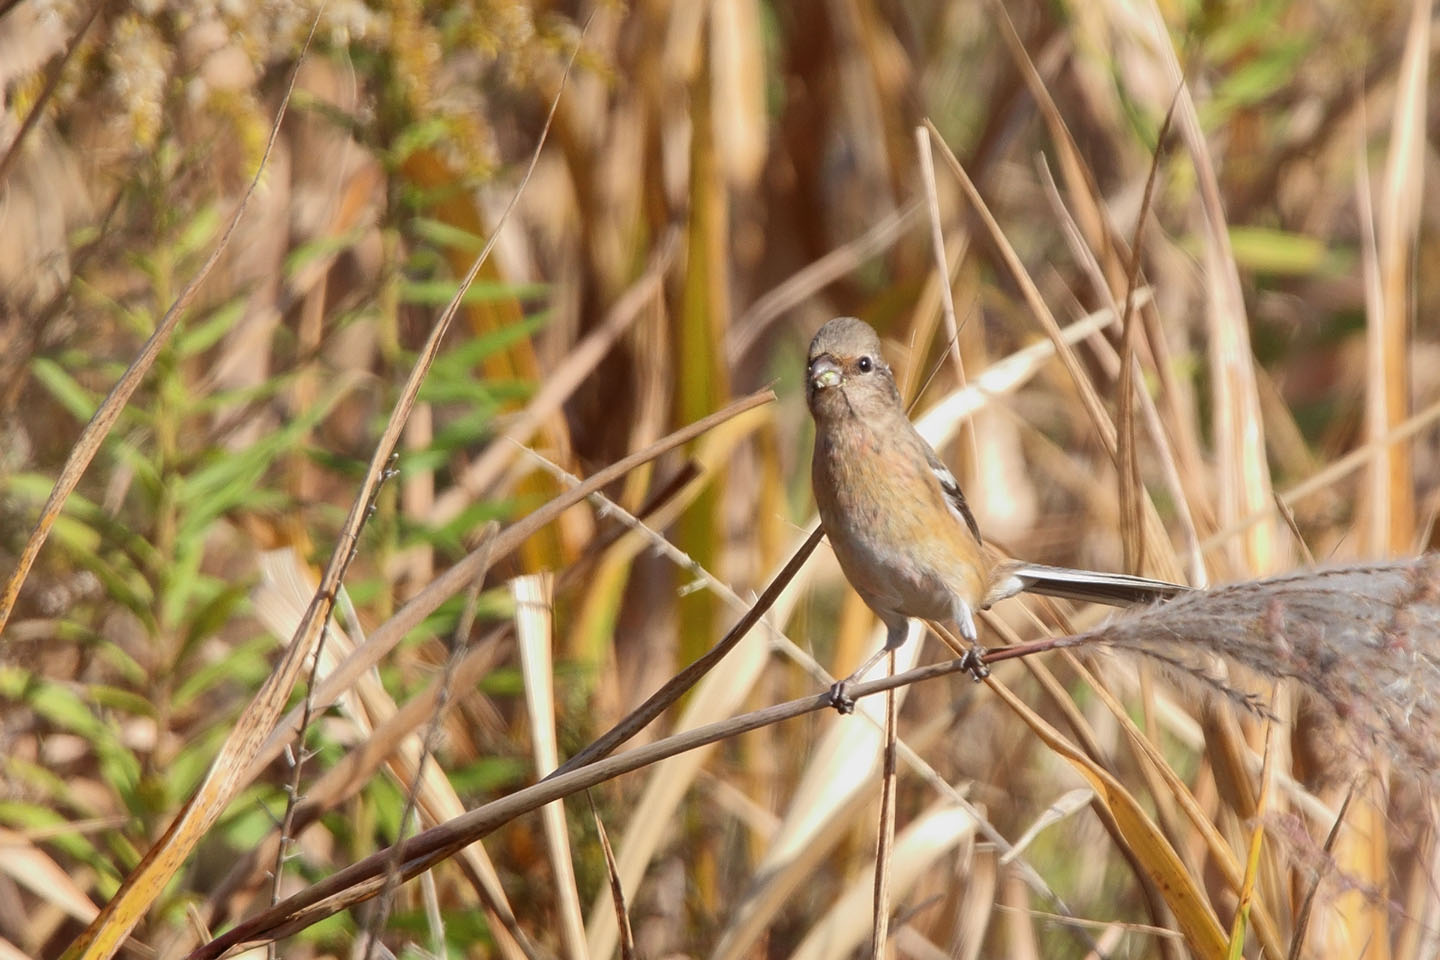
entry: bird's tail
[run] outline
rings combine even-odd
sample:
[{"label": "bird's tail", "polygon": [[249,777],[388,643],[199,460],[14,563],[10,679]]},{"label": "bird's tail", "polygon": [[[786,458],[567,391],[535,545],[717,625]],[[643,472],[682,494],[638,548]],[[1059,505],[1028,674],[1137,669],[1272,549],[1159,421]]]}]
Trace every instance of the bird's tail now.
[{"label": "bird's tail", "polygon": [[1080,602],[1092,602],[1118,606],[1127,606],[1167,600],[1192,588],[1170,582],[1129,575],[1080,570],[1023,562],[1018,562],[999,567],[993,579],[993,585],[983,606],[1025,591]]}]

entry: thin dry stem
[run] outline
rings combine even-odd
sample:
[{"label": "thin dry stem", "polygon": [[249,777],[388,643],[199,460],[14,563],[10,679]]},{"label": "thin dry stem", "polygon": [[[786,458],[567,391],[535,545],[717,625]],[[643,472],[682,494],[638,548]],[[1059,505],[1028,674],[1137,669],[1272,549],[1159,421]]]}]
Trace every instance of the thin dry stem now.
[{"label": "thin dry stem", "polygon": [[637,956],[629,914],[623,887],[620,881],[618,868],[606,828],[597,808],[591,791],[586,791],[586,796],[589,803],[598,838],[605,861],[610,892],[616,915],[620,950],[622,960],[633,960]]},{"label": "thin dry stem", "polygon": [[[885,693],[885,743],[881,776],[881,791],[875,868],[871,954],[873,960],[883,960],[888,937],[891,906],[891,859],[895,840],[896,802],[896,751],[898,716],[896,691],[892,688]],[[891,649],[886,658],[889,674],[894,675],[896,665],[895,652]]]},{"label": "thin dry stem", "polygon": [[[654,743],[568,769],[564,768],[538,783],[474,809],[442,825],[426,830],[402,844],[403,877],[412,878],[526,812],[624,774],[656,763],[661,760],[754,730],[813,712],[834,709],[828,692],[790,701],[680,733]],[[191,960],[220,957],[234,946],[290,935],[338,911],[371,898],[380,891],[392,852],[388,847],[345,868],[236,926],[230,931],[189,954]],[[901,686],[968,670],[968,659],[953,659],[856,685],[848,692],[859,699]]]}]

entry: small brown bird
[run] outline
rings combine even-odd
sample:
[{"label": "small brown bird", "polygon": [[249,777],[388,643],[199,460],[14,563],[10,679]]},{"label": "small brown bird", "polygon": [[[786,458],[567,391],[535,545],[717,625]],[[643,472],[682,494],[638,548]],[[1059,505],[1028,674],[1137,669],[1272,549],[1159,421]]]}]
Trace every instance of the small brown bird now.
[{"label": "small brown bird", "polygon": [[843,714],[854,706],[845,693],[846,685],[858,681],[885,653],[903,644],[909,618],[953,620],[970,646],[968,667],[977,681],[986,675],[973,612],[1024,591],[1086,602],[1126,605],[1166,599],[1189,588],[1163,581],[1018,562],[996,562],[982,542],[979,529],[957,481],[910,422],[874,329],[858,318],[840,317],[824,324],[809,347],[806,388],[808,405],[817,426],[811,478],[821,522],[847,580],[887,627],[886,645],[831,692],[836,706]]}]

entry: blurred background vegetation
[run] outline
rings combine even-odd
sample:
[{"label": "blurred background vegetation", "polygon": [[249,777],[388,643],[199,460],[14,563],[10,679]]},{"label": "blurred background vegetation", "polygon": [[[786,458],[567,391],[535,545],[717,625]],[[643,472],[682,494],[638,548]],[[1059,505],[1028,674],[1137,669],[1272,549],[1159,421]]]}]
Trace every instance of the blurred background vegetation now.
[{"label": "blurred background vegetation", "polygon": [[[15,955],[56,956],[103,904],[187,799],[288,635],[281,568],[323,564],[416,349],[517,189],[553,98],[560,102],[548,141],[427,382],[349,575],[342,626],[358,640],[455,560],[483,521],[525,515],[567,486],[525,447],[581,477],[768,383],[780,400],[619,481],[608,493],[689,556],[681,563],[591,504],[576,507],[492,571],[461,647],[487,657],[445,712],[435,755],[459,803],[474,805],[535,780],[533,699],[513,643],[513,577],[553,570],[553,718],[562,758],[578,750],[713,642],[738,615],[694,565],[748,597],[789,554],[813,518],[800,370],[806,340],[827,317],[854,313],[878,326],[917,415],[1019,348],[1049,342],[1014,268],[942,159],[935,176],[962,362],[949,357],[916,128],[928,117],[975,183],[1013,253],[1060,324],[1123,304],[1147,177],[1159,165],[1141,246],[1134,368],[1149,405],[1120,419],[1137,455],[1141,495],[1169,536],[1147,541],[1143,570],[1203,584],[1258,576],[1308,560],[1403,555],[1435,545],[1438,434],[1422,414],[1440,399],[1436,248],[1430,3],[873,0],[332,1],[325,5],[273,158],[234,240],[67,504],[0,643],[0,936]],[[211,249],[255,169],[317,3],[0,0],[0,567],[8,573],[78,432]],[[1161,778],[1073,660],[998,671],[1040,713],[1066,729],[1149,810],[1227,932],[1239,893],[1178,798],[1179,783],[1241,863],[1256,825],[1267,835],[1255,895],[1265,914],[1243,948],[1321,957],[1434,957],[1440,928],[1433,798],[1385,762],[1345,751],[1300,695],[1278,694],[1273,790],[1262,798],[1255,757],[1273,730],[1177,693],[1129,663],[1105,674],[1176,780]],[[1079,778],[984,688],[951,679],[911,690],[899,732],[924,762],[901,767],[898,828],[915,856],[895,894],[896,948],[914,956],[1184,956],[1168,904]],[[866,941],[878,786],[873,726],[828,715],[751,733],[679,766],[606,784],[592,793],[616,848],[642,955],[844,956]],[[1138,510],[1081,393],[1120,417],[1126,358],[1117,324],[1078,345],[1079,375],[1052,360],[983,406],[945,450],[989,539],[1026,559],[1115,570],[1132,564]],[[398,954],[610,956],[617,943],[603,860],[589,809],[571,801],[568,851],[558,858],[533,816],[507,826],[484,844],[514,922],[459,861],[400,892],[383,938]],[[136,940],[169,957],[268,901],[274,838],[292,770],[279,756],[245,789],[135,930]],[[294,890],[394,840],[409,781],[394,761],[360,771],[296,839],[279,887]],[[776,627],[837,676],[858,662],[875,626],[823,551]],[[823,681],[757,637],[756,653],[686,702],[697,721],[821,690]],[[371,723],[437,681],[465,604],[457,596],[383,659]],[[301,793],[368,738],[370,727],[342,708],[316,718]],[[281,949],[289,957],[347,956],[370,915],[360,909],[300,932]],[[1015,603],[997,613],[1020,634],[1064,626]],[[1017,860],[976,824],[976,811],[1011,843],[1051,815]],[[1358,769],[1365,772],[1345,832],[1326,840]]]}]

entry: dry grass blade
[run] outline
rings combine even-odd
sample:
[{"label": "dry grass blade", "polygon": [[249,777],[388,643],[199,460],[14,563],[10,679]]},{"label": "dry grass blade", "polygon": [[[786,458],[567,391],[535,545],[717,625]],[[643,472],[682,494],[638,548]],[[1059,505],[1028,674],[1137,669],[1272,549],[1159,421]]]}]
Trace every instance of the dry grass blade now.
[{"label": "dry grass blade", "polygon": [[[1026,667],[1059,712],[1079,748],[1098,765],[1113,771],[1101,738],[1077,702],[1046,664],[1037,662],[1032,658],[1026,658]],[[1151,917],[1160,925],[1171,918],[1160,889],[1127,839],[1120,820],[1101,797],[1092,792],[1091,807],[1101,827],[1109,836],[1138,882],[1138,893]],[[1173,807],[1165,790],[1155,788],[1156,773],[1142,764],[1141,771],[1156,803],[1156,817],[1167,836],[1175,837]],[[1017,644],[1019,637],[1011,637],[1007,627],[991,614],[986,613],[987,623],[1011,644]],[[1088,676],[1072,655],[1066,657],[1081,679]],[[1105,697],[1105,689],[1094,684],[1100,696]],[[1197,872],[1193,863],[1187,861],[1186,865],[1193,873]],[[1183,848],[1178,851],[1182,857],[1190,851]],[[1123,724],[1129,720],[1127,716],[1119,721]],[[1164,953],[1174,955],[1167,947]]]},{"label": "dry grass blade", "polygon": [[[1157,726],[1185,749],[1197,753],[1204,748],[1204,731],[1195,717],[1190,714],[1180,698],[1158,691],[1154,697],[1153,711]],[[1277,770],[1274,775],[1275,782],[1284,793],[1286,801],[1294,806],[1297,811],[1319,822],[1332,823],[1336,812],[1302,784],[1289,772]],[[1122,670],[1116,678],[1128,693],[1141,687],[1136,671]],[[1246,769],[1251,776],[1258,777],[1262,764],[1262,757],[1255,750],[1248,750],[1245,756]]]},{"label": "dry grass blade", "polygon": [[[1296,918],[1295,931],[1286,960],[1300,960],[1304,955],[1304,946],[1309,930],[1311,915],[1321,882],[1325,879],[1323,873],[1317,872],[1308,886]],[[1348,791],[1334,819],[1323,846],[1323,851],[1328,855],[1334,849],[1345,821],[1354,793],[1353,789]]]},{"label": "dry grass blade", "polygon": [[1228,960],[1239,960],[1243,955],[1246,931],[1250,921],[1251,910],[1255,900],[1255,890],[1261,866],[1261,852],[1265,829],[1263,819],[1270,809],[1269,799],[1272,785],[1273,747],[1275,723],[1267,723],[1266,728],[1263,754],[1260,791],[1257,800],[1257,815],[1252,830],[1244,877],[1240,888],[1237,905],[1229,939]]},{"label": "dry grass blade", "polygon": [[[454,692],[469,689],[494,667],[501,652],[496,630],[486,640],[452,658],[435,683],[398,708],[374,679],[362,673],[358,687],[359,697],[341,696],[339,702],[359,708],[351,713],[365,739],[308,787],[293,814],[294,833],[297,837],[329,811],[355,797],[382,767],[407,792],[414,786],[415,800],[427,825],[441,823],[464,812],[464,806],[444,773],[433,763],[425,763],[422,778],[416,783],[424,750],[416,731],[428,722],[432,728],[454,704]],[[254,597],[258,613],[277,636],[291,636],[315,588],[291,551],[278,551],[264,562],[266,578]],[[527,934],[519,927],[493,864],[482,846],[474,843],[460,852],[461,865],[491,922],[500,952],[506,957],[521,958],[537,956]],[[263,842],[246,853],[211,894],[197,919],[208,927],[223,924],[259,886],[265,863],[276,858],[280,838],[273,831]],[[326,644],[333,657],[340,655],[351,642],[341,633]],[[495,527],[492,522],[481,534],[481,551],[488,551]]]},{"label": "dry grass blade", "polygon": [[[406,794],[399,820],[398,835],[401,839],[409,833],[411,818],[418,807],[426,823],[443,822],[464,809],[448,778],[432,759],[442,720],[456,689],[456,678],[468,659],[457,649],[448,656],[436,687],[436,696],[422,736],[408,737],[388,760],[388,770]],[[510,906],[492,863],[480,845],[472,845],[460,853],[462,864],[467,868],[487,917],[496,924],[498,950],[507,957],[534,956],[525,935],[514,922]],[[367,732],[384,725],[400,713],[381,685],[376,671],[369,671],[357,688],[365,713],[359,725]],[[387,924],[398,883],[398,863],[392,859],[386,870],[386,887],[368,918],[364,934],[367,960],[372,958]],[[498,526],[492,521],[479,532],[480,549],[489,549]],[[426,897],[428,915],[433,892],[433,877],[427,873],[422,878],[422,895]],[[484,571],[478,573],[469,597],[477,596]],[[467,636],[471,610],[460,619]],[[440,922],[431,923],[432,930],[439,930]],[[292,812],[287,807],[287,822]]]},{"label": "dry grass blade", "polygon": [[[332,703],[415,626],[445,600],[483,575],[490,563],[515,551],[526,539],[565,510],[638,467],[775,398],[769,390],[739,399],[724,409],[676,431],[595,474],[535,512],[510,525],[492,540],[487,537],[482,545],[435,580],[385,624],[321,683],[316,695],[317,705]],[[296,717],[279,725],[266,748],[271,757],[284,746]],[[818,541],[818,531],[812,542],[786,568],[792,577]],[[766,600],[762,596],[761,607],[740,622],[751,627],[764,612]],[[606,754],[634,732],[608,742],[602,738],[601,744]],[[267,757],[264,751],[256,757],[247,776],[253,777]],[[790,577],[786,577],[768,595],[772,603]]]},{"label": "dry grass blade", "polygon": [[[1142,514],[1142,486],[1135,415],[1140,387],[1137,343],[1139,327],[1135,317],[1135,296],[1140,277],[1145,226],[1149,219],[1165,141],[1173,118],[1174,100],[1157,135],[1157,144],[1147,177],[1140,210],[1131,244],[1131,259],[1126,269],[1124,306],[1121,325],[1122,333],[1120,376],[1117,385],[1117,420],[1122,542],[1126,569],[1143,569],[1145,565],[1145,546],[1140,521]],[[1174,468],[1173,457],[1166,457],[1172,472]]]},{"label": "dry grass blade", "polygon": [[[510,585],[516,608],[516,635],[526,693],[525,697],[536,769],[541,774],[554,770],[558,763],[552,663],[552,578],[544,573],[517,578]],[[584,960],[588,955],[569,835],[566,826],[563,802],[557,801],[542,808],[541,815],[560,913],[560,931],[567,955],[574,960]]]},{"label": "dry grass blade", "polygon": [[975,184],[934,125],[927,120],[926,125],[936,146],[992,240],[1000,251],[1002,261],[1021,290],[1027,306],[1055,345],[1057,354],[1079,392],[1092,424],[1111,455],[1115,453],[1115,426],[1105,411],[1097,392],[1074,352],[1062,337],[1060,328],[1019,256],[989,209]]},{"label": "dry grass blade", "polygon": [[[963,842],[974,830],[974,821],[966,812],[944,805],[937,805],[921,814],[902,831],[896,841],[893,858],[893,886],[896,896],[904,897],[927,866]],[[818,960],[822,958],[847,955],[864,942],[866,931],[865,899],[873,893],[861,873],[842,893],[791,955],[792,960]],[[873,959],[880,960],[881,954],[871,953]]]},{"label": "dry grass blade", "polygon": [[44,851],[35,845],[35,838],[23,836],[9,829],[0,828],[0,872],[15,883],[34,892],[41,900],[83,923],[89,923],[100,911],[72,878]]},{"label": "dry grass blade", "polygon": [[[689,665],[598,741],[569,762],[567,768],[592,754],[612,750],[693,687],[694,691],[675,722],[675,730],[686,730],[733,715],[771,661],[772,644],[760,635],[749,635],[762,615],[780,623],[787,621],[800,593],[802,568],[822,536],[818,528],[808,533],[787,562],[737,624],[716,645]],[[674,812],[699,773],[705,755],[697,753],[671,759],[651,773],[641,796],[632,808],[620,846],[618,861],[622,883],[634,888],[666,835],[665,827],[673,821]],[[592,956],[606,956],[613,950],[616,933],[611,914],[599,896],[591,908],[588,933]],[[723,671],[715,668],[724,659]]]},{"label": "dry grass blade", "polygon": [[[881,770],[877,762],[884,747],[883,704],[877,706],[872,699],[860,699],[853,718],[827,717],[828,730],[809,752],[797,784],[749,887],[729,911],[727,926],[709,954],[710,960],[735,960],[752,955],[795,892],[824,876],[842,844],[869,821],[869,812],[877,793],[873,775]],[[930,718],[926,725],[897,740],[897,755],[916,776],[911,780],[972,817],[975,832],[1002,850],[1009,846],[1006,840],[961,793],[952,787],[922,758],[948,737],[955,714],[941,714]],[[899,662],[913,662],[923,639],[923,629],[918,623],[897,652]],[[1059,901],[1022,859],[1019,874],[1049,901]],[[956,700],[955,710],[964,710],[966,699]]]},{"label": "dry grass blade", "polygon": [[[1095,432],[1112,460],[1118,455],[1116,427],[1106,411],[1095,387],[1063,333],[1017,253],[984,202],[979,190],[941,136],[934,124],[927,120],[926,125],[936,146],[998,249],[1004,264],[1021,290],[1026,304],[1049,338],[1077,390]],[[1168,540],[1152,502],[1146,497],[1141,518],[1147,557],[1155,563],[1154,573],[1163,579],[1178,580],[1179,571],[1168,545]]]},{"label": "dry grass blade", "polygon": [[[400,707],[359,745],[309,785],[293,816],[297,837],[324,815],[355,797],[381,769],[388,769],[400,784],[409,784],[415,769],[404,761],[416,738],[414,733],[441,710],[453,705],[453,700],[443,694],[438,681]],[[508,957],[524,957],[527,937],[517,924],[495,869],[482,846],[474,844],[461,851],[462,864],[488,915],[494,918],[500,951]],[[207,899],[201,919],[210,927],[223,925],[237,911],[234,906],[258,889],[268,862],[274,861],[279,838],[274,832],[240,859]],[[465,652],[451,672],[450,685],[455,690],[468,690],[495,667],[501,652],[494,635]],[[420,795],[421,808],[430,826],[461,814],[465,808],[443,774],[427,763],[426,789],[434,789],[437,796]]]},{"label": "dry grass blade", "polygon": [[[1204,221],[1203,241],[1216,449],[1219,459],[1219,513],[1222,524],[1272,505],[1272,495],[1246,310],[1219,185],[1202,124],[1160,10],[1150,5],[1144,13],[1154,51],[1171,89],[1178,90],[1173,117],[1196,172]],[[1273,522],[1252,527],[1232,554],[1233,568],[1264,573],[1284,564],[1288,554]]]},{"label": "dry grass blade", "polygon": [[1002,866],[1023,853],[1026,847],[1046,828],[1065,819],[1086,808],[1094,797],[1094,791],[1087,787],[1081,787],[1068,791],[1051,803],[1014,843],[1012,849],[1005,852],[998,861]]},{"label": "dry grass blade", "polygon": [[0,940],[0,960],[33,960],[30,954],[16,947],[8,941]]},{"label": "dry grass blade", "polygon": [[1116,244],[1112,242],[1100,190],[1064,118],[1064,114],[1025,46],[1007,9],[997,0],[991,0],[989,6],[1006,49],[1040,112],[1054,145],[1069,194],[1077,208],[1077,218],[1083,226],[1083,236],[1090,247],[1098,251],[1111,271],[1111,284],[1118,288],[1123,269],[1116,255]]},{"label": "dry grass blade", "polygon": [[951,271],[946,251],[933,162],[933,153],[927,129],[922,125],[915,128],[915,137],[921,169],[921,177],[930,227],[932,251],[936,262],[936,277],[941,295],[940,299],[949,355],[954,366],[958,382],[962,387],[966,380],[959,346],[959,332],[950,277]]},{"label": "dry grass blade", "polygon": [[605,861],[609,888],[616,915],[617,926],[619,933],[620,952],[622,960],[635,960],[637,955],[623,888],[620,882],[618,870],[613,852],[605,826],[594,803],[593,797],[587,790],[587,795],[601,848]]},{"label": "dry grass blade", "polygon": [[[989,5],[1011,58],[1040,110],[1058,157],[1071,204],[1076,208],[1076,244],[1085,248],[1085,257],[1094,260],[1097,292],[1101,287],[1114,306],[1117,291],[1124,291],[1123,328],[1127,355],[1134,343],[1131,319],[1139,280],[1143,249],[1141,239],[1149,216],[1159,162],[1173,114],[1174,101],[1160,127],[1126,262],[1126,239],[1113,226],[1100,189],[1049,87],[1030,56],[1005,5],[994,1]],[[1158,376],[1167,402],[1174,403],[1174,376],[1164,354],[1165,345],[1157,312],[1153,307],[1144,312],[1151,348],[1155,355],[1154,373]],[[1187,465],[1199,462],[1192,425],[1177,416],[1167,422],[1176,433],[1175,443]],[[1157,447],[1170,453],[1148,394],[1141,397],[1146,414],[1146,424]],[[1129,469],[1122,469],[1122,523],[1131,523],[1138,514],[1134,512],[1134,502],[1124,487]],[[1126,549],[1144,549],[1144,538],[1132,545],[1136,533],[1128,526],[1124,531]],[[1129,365],[1121,368],[1120,398],[1129,396],[1124,381],[1135,375]],[[1189,528],[1189,508],[1182,497],[1176,497]],[[1168,473],[1174,473],[1173,453],[1163,459]],[[1121,448],[1117,461],[1124,466],[1129,455]],[[1203,569],[1196,561],[1192,578]],[[1169,477],[1172,488],[1179,486],[1178,479]],[[1127,569],[1142,568],[1127,562]],[[1122,434],[1129,435],[1122,421]]]},{"label": "dry grass blade", "polygon": [[[1338,458],[1310,477],[1279,494],[1279,502],[1287,508],[1295,506],[1298,502],[1338,484],[1349,475],[1369,465],[1384,447],[1411,439],[1440,420],[1440,401],[1436,401],[1380,436]],[[1264,510],[1258,510],[1224,527],[1201,542],[1201,549],[1210,549],[1224,542],[1251,525],[1263,522],[1273,517],[1275,511],[1268,505]]]},{"label": "dry grass blade", "polygon": [[[1420,228],[1425,176],[1427,98],[1431,49],[1432,1],[1416,0],[1410,5],[1410,17],[1392,117],[1390,144],[1376,224],[1381,314],[1368,316],[1367,343],[1372,373],[1367,379],[1366,423],[1370,437],[1381,436],[1404,418],[1411,401],[1410,332],[1415,310],[1416,280],[1410,273]],[[1415,515],[1411,454],[1408,444],[1395,444],[1379,451],[1371,467],[1368,508],[1373,511],[1369,551],[1389,555],[1413,550]]]},{"label": "dry grass blade", "polygon": [[[1379,227],[1375,211],[1367,144],[1359,137],[1355,151],[1357,171],[1355,189],[1357,213],[1360,221],[1360,262],[1367,319],[1366,330],[1366,430],[1373,436],[1385,432],[1391,413],[1389,388],[1383,381],[1388,360],[1386,293],[1377,235]],[[1366,496],[1357,506],[1364,511],[1361,522],[1367,549],[1384,551],[1390,530],[1389,505],[1386,498],[1392,447],[1387,444],[1374,447],[1364,462]]]},{"label": "dry grass blade", "polygon": [[1225,951],[1225,938],[1205,896],[1154,822],[1147,816],[1138,800],[1114,777],[1063,738],[1057,731],[992,676],[987,682],[992,690],[1036,733],[1044,743],[1072,765],[1089,783],[1116,821],[1122,834],[1174,913],[1191,951],[1210,960],[1220,960]]},{"label": "dry grass blade", "polygon": [[[896,802],[896,751],[898,712],[896,691],[892,689],[885,693],[885,744],[881,774],[881,792],[873,891],[871,955],[876,960],[881,960],[885,955],[891,909],[892,866],[891,859],[895,840]],[[895,672],[896,652],[892,649],[885,660],[890,674]]]},{"label": "dry grass blade", "polygon": [[[1149,287],[1140,287],[1140,243],[1148,214],[1138,218],[1132,256],[1128,270],[1123,308],[1113,297],[1095,252],[1086,244],[1078,224],[1066,206],[1047,164],[1042,159],[1037,163],[1048,201],[1060,223],[1070,251],[1089,277],[1096,296],[1121,318],[1123,349],[1112,357],[1113,348],[1107,339],[1096,337],[1088,341],[1105,363],[1118,372],[1117,395],[1123,400],[1129,396],[1143,418],[1141,422],[1158,454],[1156,460],[1184,541],[1190,580],[1197,586],[1208,582],[1199,547],[1199,538],[1173,443],[1149,390],[1134,387],[1145,382],[1135,346],[1135,312],[1153,313],[1153,302]],[[1138,551],[1135,520],[1139,506],[1138,462],[1120,471],[1120,510],[1122,547],[1128,551]],[[1131,430],[1124,425],[1134,416],[1121,409],[1117,411],[1121,447],[1116,458],[1121,465],[1137,458]],[[1149,211],[1153,181],[1158,172],[1160,154],[1155,152],[1141,209]],[[1143,569],[1144,564],[1125,559],[1124,569]]]},{"label": "dry grass blade", "polygon": [[[749,954],[792,893],[833,857],[835,844],[853,829],[874,792],[870,778],[884,747],[883,710],[864,697],[876,687],[866,684],[858,688],[854,719],[833,718],[825,735],[810,751],[782,821],[757,869],[758,879],[731,912],[731,921],[711,954],[712,960],[736,960]],[[1011,844],[984,815],[984,811],[945,781],[923,757],[932,739],[949,721],[945,714],[931,718],[934,726],[897,741],[897,754],[930,790],[973,817],[976,833],[1001,853],[1011,850]],[[1070,909],[1029,863],[1019,856],[1011,861],[1017,878],[1063,913]],[[917,621],[896,654],[902,664],[914,663],[922,645],[925,626]],[[952,663],[960,663],[968,648],[933,622],[929,626],[957,654]],[[949,672],[944,664],[908,670],[903,676],[926,677],[932,669]],[[964,697],[954,700],[954,709],[964,710],[969,701]],[[883,627],[874,632],[874,645],[878,647],[884,634]],[[983,893],[975,903],[989,903]]]},{"label": "dry grass blade", "polygon": [[[1194,831],[1200,838],[1214,868],[1218,870],[1227,888],[1238,896],[1244,885],[1243,871],[1226,839],[1189,787],[1181,778],[1151,737],[1139,728],[1122,702],[1101,683],[1075,658],[1071,657],[1072,667],[1087,683],[1104,704],[1127,735],[1130,743],[1148,762],[1148,767],[1162,782],[1151,790],[1154,795],[1173,799]],[[1283,943],[1272,912],[1272,901],[1257,901],[1254,905],[1254,926],[1262,946],[1271,953],[1278,953]]]},{"label": "dry grass blade", "polygon": [[[1036,376],[1056,354],[1056,345],[1049,341],[1041,341],[1024,347],[982,371],[966,386],[951,392],[937,402],[915,421],[916,427],[931,445],[939,448],[951,438],[963,420],[983,407],[993,398],[1012,394]],[[1090,314],[1061,329],[1059,342],[1067,346],[1072,346],[1113,324],[1118,316],[1108,308]],[[1141,290],[1138,297],[1148,297],[1148,291]]]}]

